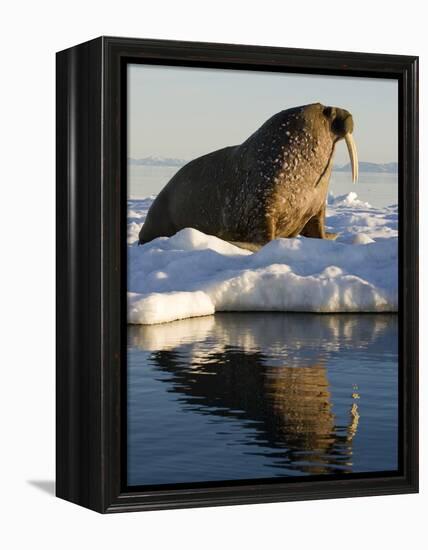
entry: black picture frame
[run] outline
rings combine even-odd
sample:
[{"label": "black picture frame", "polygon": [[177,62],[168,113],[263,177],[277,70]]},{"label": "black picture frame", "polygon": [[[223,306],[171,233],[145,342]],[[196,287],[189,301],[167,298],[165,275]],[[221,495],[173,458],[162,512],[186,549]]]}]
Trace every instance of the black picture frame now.
[{"label": "black picture frame", "polygon": [[[57,123],[56,131],[57,250],[56,475],[56,496],[102,513],[144,510],[411,493],[418,492],[418,57],[406,56],[140,39],[101,37],[57,53],[56,61],[57,78],[56,97]],[[153,490],[130,490],[125,483],[126,464],[124,452],[126,389],[125,382],[126,302],[123,297],[126,278],[126,250],[122,244],[126,220],[126,163],[124,119],[126,104],[123,83],[126,64],[133,60],[153,64],[352,76],[395,78],[399,83],[399,351],[400,468],[395,476],[385,476],[379,473],[343,479],[293,479],[232,484],[203,484]]]}]

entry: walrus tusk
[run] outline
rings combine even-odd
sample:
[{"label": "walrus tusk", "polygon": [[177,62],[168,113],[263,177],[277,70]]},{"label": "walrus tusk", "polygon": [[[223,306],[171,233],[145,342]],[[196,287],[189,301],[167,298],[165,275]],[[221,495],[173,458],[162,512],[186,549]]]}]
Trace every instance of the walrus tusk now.
[{"label": "walrus tusk", "polygon": [[358,158],[356,146],[355,142],[351,133],[347,133],[345,136],[345,139],[349,154],[352,168],[352,180],[354,184],[358,179],[359,172],[358,165]]}]

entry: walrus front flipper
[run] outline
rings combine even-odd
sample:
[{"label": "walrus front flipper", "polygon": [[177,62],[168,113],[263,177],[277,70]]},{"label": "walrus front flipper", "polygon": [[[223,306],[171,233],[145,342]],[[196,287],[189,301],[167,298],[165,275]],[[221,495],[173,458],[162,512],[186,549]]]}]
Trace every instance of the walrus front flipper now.
[{"label": "walrus front flipper", "polygon": [[337,233],[329,233],[325,231],[325,206],[324,204],[319,213],[312,217],[308,221],[304,227],[300,232],[300,234],[306,237],[333,240],[337,239]]}]

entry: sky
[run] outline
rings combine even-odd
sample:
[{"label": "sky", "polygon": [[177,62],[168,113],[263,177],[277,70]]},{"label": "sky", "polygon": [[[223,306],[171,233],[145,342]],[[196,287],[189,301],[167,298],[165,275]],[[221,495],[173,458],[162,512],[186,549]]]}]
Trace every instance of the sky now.
[{"label": "sky", "polygon": [[[241,143],[274,114],[284,109],[316,102],[347,109],[352,113],[354,121],[354,137],[357,145],[360,161],[383,163],[398,161],[398,81],[389,79],[309,75],[286,73],[160,66],[129,64],[128,69],[128,157],[141,158],[153,155],[189,160],[220,148]],[[344,141],[337,145],[335,164],[340,165],[350,162]]]}]

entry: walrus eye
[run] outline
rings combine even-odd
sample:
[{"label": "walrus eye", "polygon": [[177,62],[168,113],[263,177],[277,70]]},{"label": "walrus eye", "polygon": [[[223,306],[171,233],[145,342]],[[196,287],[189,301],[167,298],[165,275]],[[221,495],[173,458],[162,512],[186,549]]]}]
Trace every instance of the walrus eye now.
[{"label": "walrus eye", "polygon": [[335,107],[324,107],[324,111],[323,112],[324,116],[325,116],[331,120],[336,116],[336,111]]},{"label": "walrus eye", "polygon": [[331,107],[325,107],[323,111],[323,114],[328,118],[333,118],[335,114],[335,108]]}]

